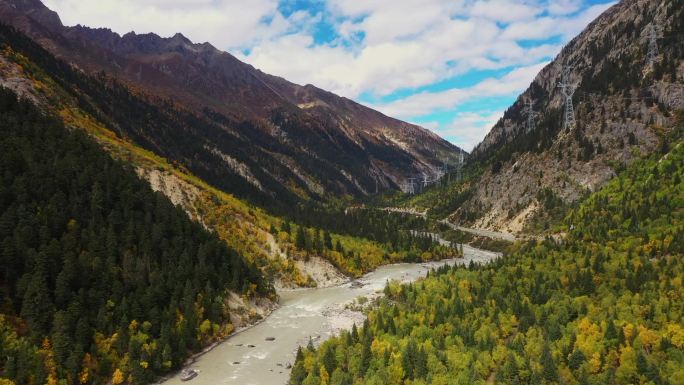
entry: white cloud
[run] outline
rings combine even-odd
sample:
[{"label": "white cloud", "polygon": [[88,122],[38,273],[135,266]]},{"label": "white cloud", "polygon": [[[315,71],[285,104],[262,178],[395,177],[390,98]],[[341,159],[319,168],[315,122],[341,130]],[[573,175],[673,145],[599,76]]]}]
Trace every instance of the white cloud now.
[{"label": "white cloud", "polygon": [[489,130],[503,115],[504,111],[486,112],[465,112],[457,114],[455,118],[444,128],[429,128],[442,136],[449,138],[453,143],[469,152],[479,143]]},{"label": "white cloud", "polygon": [[[555,36],[561,36],[566,40],[570,39],[581,31],[590,22],[603,12],[614,3],[594,5],[573,17],[557,16],[547,16],[523,22],[519,22],[513,23],[506,27],[501,36],[504,40],[540,40]],[[555,10],[557,13],[561,10]]]},{"label": "white cloud", "polygon": [[[301,84],[309,83],[353,99],[365,93],[381,97],[403,89],[408,96],[390,103],[374,106],[389,115],[412,119],[442,110],[456,110],[464,101],[515,94],[525,88],[545,61],[559,52],[562,45],[612,4],[601,4],[588,7],[580,0],[325,0],[324,11],[299,10],[286,17],[279,10],[279,1],[289,7],[288,0],[108,0],[89,1],[77,0],[45,0],[46,5],[57,11],[67,25],[80,23],[96,27],[108,27],[121,34],[134,30],[139,33],[152,32],[168,37],[180,32],[197,42],[207,41],[264,71]],[[514,68],[501,79],[486,79],[472,87],[451,89],[432,93],[411,91],[477,70]],[[459,115],[459,121],[435,130],[440,133],[463,130],[464,145],[471,142],[476,135],[485,135],[478,128],[491,114]],[[337,34],[331,42],[315,43],[313,26],[321,21],[328,23]],[[560,37],[560,43],[547,43],[551,37]],[[530,45],[529,40],[541,42]],[[310,0],[319,4],[324,0]]]},{"label": "white cloud", "polygon": [[93,1],[71,0],[45,0],[46,6],[58,12],[63,22],[67,25],[82,24],[95,27],[107,27],[122,35],[132,30],[138,33],[154,32],[162,36],[172,36],[179,31],[195,42],[209,42],[224,49],[242,47],[246,47],[262,39],[271,38],[288,31],[297,20],[287,20],[277,10],[278,0],[250,0],[248,5],[244,1],[226,0],[103,0]]},{"label": "white cloud", "polygon": [[469,10],[469,15],[477,17],[483,17],[505,23],[509,22],[527,20],[533,19],[537,15],[543,11],[543,8],[522,3],[518,1],[498,0],[488,0],[486,1],[479,1],[474,3]]},{"label": "white cloud", "polygon": [[374,9],[363,21],[356,23],[356,27],[365,33],[367,45],[381,44],[396,39],[403,39],[418,35],[433,27],[437,23],[441,23],[448,19],[449,15],[444,13],[445,9],[436,2],[424,1],[397,1],[390,6],[382,5],[378,8]]},{"label": "white cloud", "polygon": [[387,104],[373,106],[387,115],[408,118],[426,115],[441,110],[451,110],[466,101],[478,99],[516,94],[527,88],[536,75],[547,63],[541,63],[515,69],[499,79],[491,78],[482,81],[471,87],[465,88],[455,88],[440,92],[421,92]]},{"label": "white cloud", "polygon": [[581,0],[550,0],[548,4],[548,10],[550,14],[555,15],[564,15],[573,13],[577,11],[581,8],[582,4]]},{"label": "white cloud", "polygon": [[[575,0],[566,0],[561,4],[522,3],[518,1],[498,0],[466,2],[440,0],[396,0],[389,4],[385,1],[329,0],[329,19],[336,20],[340,38],[331,44],[314,45],[307,31],[291,36],[287,35],[261,41],[246,55],[238,54],[239,58],[267,72],[276,74],[298,83],[309,83],[352,98],[368,93],[380,96],[389,94],[399,89],[410,89],[425,86],[473,70],[496,69],[530,65],[553,56],[560,50],[562,44],[547,44],[521,47],[519,40],[544,40],[558,34],[565,40],[576,33],[608,6],[595,6],[572,16],[558,15],[572,10]],[[555,16],[536,17],[546,9]]]}]

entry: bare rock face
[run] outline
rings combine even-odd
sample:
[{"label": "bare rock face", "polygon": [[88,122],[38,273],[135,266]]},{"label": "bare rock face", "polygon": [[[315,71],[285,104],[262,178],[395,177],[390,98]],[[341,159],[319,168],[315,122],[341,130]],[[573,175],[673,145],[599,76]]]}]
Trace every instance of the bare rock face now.
[{"label": "bare rock face", "polygon": [[[37,0],[2,0],[0,4],[0,20],[19,29],[56,56],[91,74],[105,74],[107,79],[116,79],[161,108],[184,109],[223,132],[207,134],[207,130],[192,128],[198,154],[178,155],[184,149],[175,147],[189,144],[164,141],[154,132],[123,132],[124,135],[145,137],[145,147],[156,152],[162,148],[166,154],[178,154],[176,160],[201,175],[225,173],[235,176],[228,182],[215,184],[223,186],[235,186],[234,191],[249,191],[266,196],[282,195],[282,189],[307,199],[333,194],[363,195],[380,190],[396,188],[407,178],[416,174],[437,175],[441,157],[458,152],[457,148],[424,128],[388,117],[374,110],[311,85],[301,86],[262,72],[207,43],[195,44],[180,33],[166,39],[153,34],[128,33],[121,36],[108,29],[95,29],[82,26],[64,27],[57,15]],[[114,126],[125,127],[121,122],[113,122]],[[225,159],[231,159],[233,163],[227,165]]]},{"label": "bare rock face", "polygon": [[[552,194],[566,202],[574,201],[589,191],[595,190],[616,174],[617,169],[638,157],[657,150],[674,124],[674,113],[684,107],[684,66],[681,59],[684,51],[683,18],[683,5],[681,1],[625,0],[606,11],[565,47],[552,63],[541,71],[530,86],[506,112],[504,116],[473,151],[473,159],[486,165],[486,171],[474,189],[473,197],[450,216],[454,221],[467,222],[479,227],[517,232],[523,230],[535,213],[543,207],[542,195]],[[577,125],[563,130],[564,99],[558,87],[565,64],[570,66],[568,83],[577,85],[573,99]],[[658,62],[652,66],[647,65],[648,32],[653,25],[658,26],[660,33]],[[530,100],[539,114],[534,132],[526,132],[525,104]]]}]

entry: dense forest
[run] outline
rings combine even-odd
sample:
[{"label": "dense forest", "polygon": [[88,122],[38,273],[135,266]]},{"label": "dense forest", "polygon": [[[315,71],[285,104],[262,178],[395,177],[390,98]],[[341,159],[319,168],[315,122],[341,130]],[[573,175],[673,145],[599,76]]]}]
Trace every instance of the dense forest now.
[{"label": "dense forest", "polygon": [[291,376],[291,384],[523,384],[684,384],[684,261],[684,146],[680,142],[668,154],[661,153],[636,162],[601,190],[593,194],[566,216],[568,236],[562,240],[547,239],[518,244],[510,254],[489,265],[438,269],[424,280],[408,285],[388,284],[377,308],[371,311],[364,325],[325,342],[316,349],[311,345],[299,351]]},{"label": "dense forest", "polygon": [[336,233],[365,238],[374,241],[388,244],[395,250],[410,248],[414,245],[419,248],[425,248],[424,237],[413,237],[405,231],[412,230],[418,230],[423,231],[428,229],[428,222],[423,218],[413,215],[359,207],[337,207],[333,205],[324,206],[316,204],[301,206],[294,214],[289,216],[297,223],[307,227],[316,227]]},{"label": "dense forest", "polygon": [[404,262],[417,262],[461,257],[462,253],[462,248],[455,244],[451,245],[441,244],[435,239],[433,234],[415,231],[395,229],[395,234],[384,241],[368,240],[372,235],[368,237],[334,234],[319,228],[309,228],[284,221],[280,229],[273,227],[272,231],[291,259],[300,260],[306,260],[313,256],[319,256],[328,260],[340,271],[349,276],[358,277],[384,264]]},{"label": "dense forest", "polygon": [[247,263],[215,235],[207,232],[161,194],[156,193],[128,167],[114,160],[83,132],[66,130],[58,121],[44,116],[29,102],[20,100],[10,91],[0,89],[0,376],[18,384],[95,383],[146,383],[159,374],[177,367],[201,345],[230,333],[233,328],[225,301],[229,291],[248,296],[269,296],[274,291],[253,265]]}]

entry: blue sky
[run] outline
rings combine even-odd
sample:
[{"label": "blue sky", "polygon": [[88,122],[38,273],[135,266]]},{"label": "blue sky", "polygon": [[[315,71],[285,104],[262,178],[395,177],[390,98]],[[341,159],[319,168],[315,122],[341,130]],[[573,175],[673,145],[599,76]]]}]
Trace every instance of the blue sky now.
[{"label": "blue sky", "polygon": [[301,84],[312,84],[358,101],[392,116],[422,125],[469,151],[480,141],[504,111],[529,84],[540,69],[560,51],[561,47],[613,3],[601,0],[257,0],[103,0],[96,2],[77,0],[45,0],[46,5],[59,13],[64,23],[70,25],[79,23],[95,27],[107,27],[117,32],[154,32],[166,37],[181,32],[195,42],[209,42],[264,71]]}]

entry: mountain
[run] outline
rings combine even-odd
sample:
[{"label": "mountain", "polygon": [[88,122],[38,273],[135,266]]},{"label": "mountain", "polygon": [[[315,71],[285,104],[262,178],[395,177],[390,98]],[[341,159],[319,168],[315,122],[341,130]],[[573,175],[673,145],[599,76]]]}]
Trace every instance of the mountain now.
[{"label": "mountain", "polygon": [[[286,191],[279,195],[281,206],[274,206],[287,214],[287,220],[226,192],[230,187],[234,191],[241,186],[219,169],[212,168],[208,159],[194,155],[191,166],[203,174],[194,174],[185,165],[173,160],[174,156],[198,153],[197,133],[219,140],[222,132],[219,128],[191,114],[168,107],[157,107],[121,85],[98,76],[91,76],[56,58],[27,36],[11,27],[0,24],[0,83],[35,104],[43,114],[60,119],[70,129],[87,132],[113,157],[134,168],[139,176],[147,181],[154,190],[162,193],[186,212],[188,216],[216,234],[249,262],[257,266],[266,279],[278,287],[326,285],[343,275],[358,276],[382,264],[414,260],[417,255],[435,259],[458,255],[458,250],[442,247],[436,242],[420,234],[411,234],[405,230],[425,227],[423,222],[402,216],[362,211],[346,212],[342,204],[296,206],[286,207]],[[157,141],[149,143],[144,135],[152,132]],[[154,151],[143,149],[139,143],[148,144]],[[240,148],[249,150],[249,143],[243,141]],[[131,137],[122,137],[116,132],[129,132]],[[138,127],[145,127],[145,133],[141,133]],[[277,184],[263,186],[278,188]]]},{"label": "mountain", "polygon": [[363,196],[382,190],[396,188],[407,178],[416,174],[437,175],[440,158],[458,151],[456,147],[423,128],[394,119],[354,102],[310,85],[301,86],[262,72],[207,43],[194,44],[180,33],[166,39],[153,34],[138,35],[132,32],[121,36],[107,29],[94,29],[82,26],[65,27],[57,15],[37,0],[5,0],[0,3],[0,20],[21,30],[56,56],[84,71],[124,85],[156,108],[172,109],[192,116],[184,120],[199,120],[207,129],[203,131],[195,128],[200,123],[188,121],[168,135],[194,131],[183,139],[191,141],[193,152],[186,151],[188,143],[165,140],[164,135],[145,126],[127,130],[125,122],[114,122],[122,136],[133,138],[145,147],[182,164],[222,189],[259,202],[287,204],[305,199],[344,195]]},{"label": "mountain", "polygon": [[[684,51],[684,8],[681,1],[623,0],[606,11],[564,47],[558,56],[537,75],[529,87],[505,113],[503,117],[472,152],[471,165],[481,170],[481,175],[468,184],[468,199],[451,214],[450,219],[477,227],[517,232],[524,230],[544,230],[547,221],[544,216],[556,207],[573,202],[607,182],[625,165],[638,158],[667,147],[667,142],[682,134],[673,131],[675,111],[684,108],[684,66],[682,62]],[[558,86],[565,65],[572,65],[567,82],[578,85],[573,97],[576,126],[563,129],[564,99]],[[648,33],[654,24],[659,32],[658,46],[659,52],[658,61],[652,66],[647,65]],[[528,133],[525,106],[530,100],[539,116],[535,119],[536,129]]]}]

